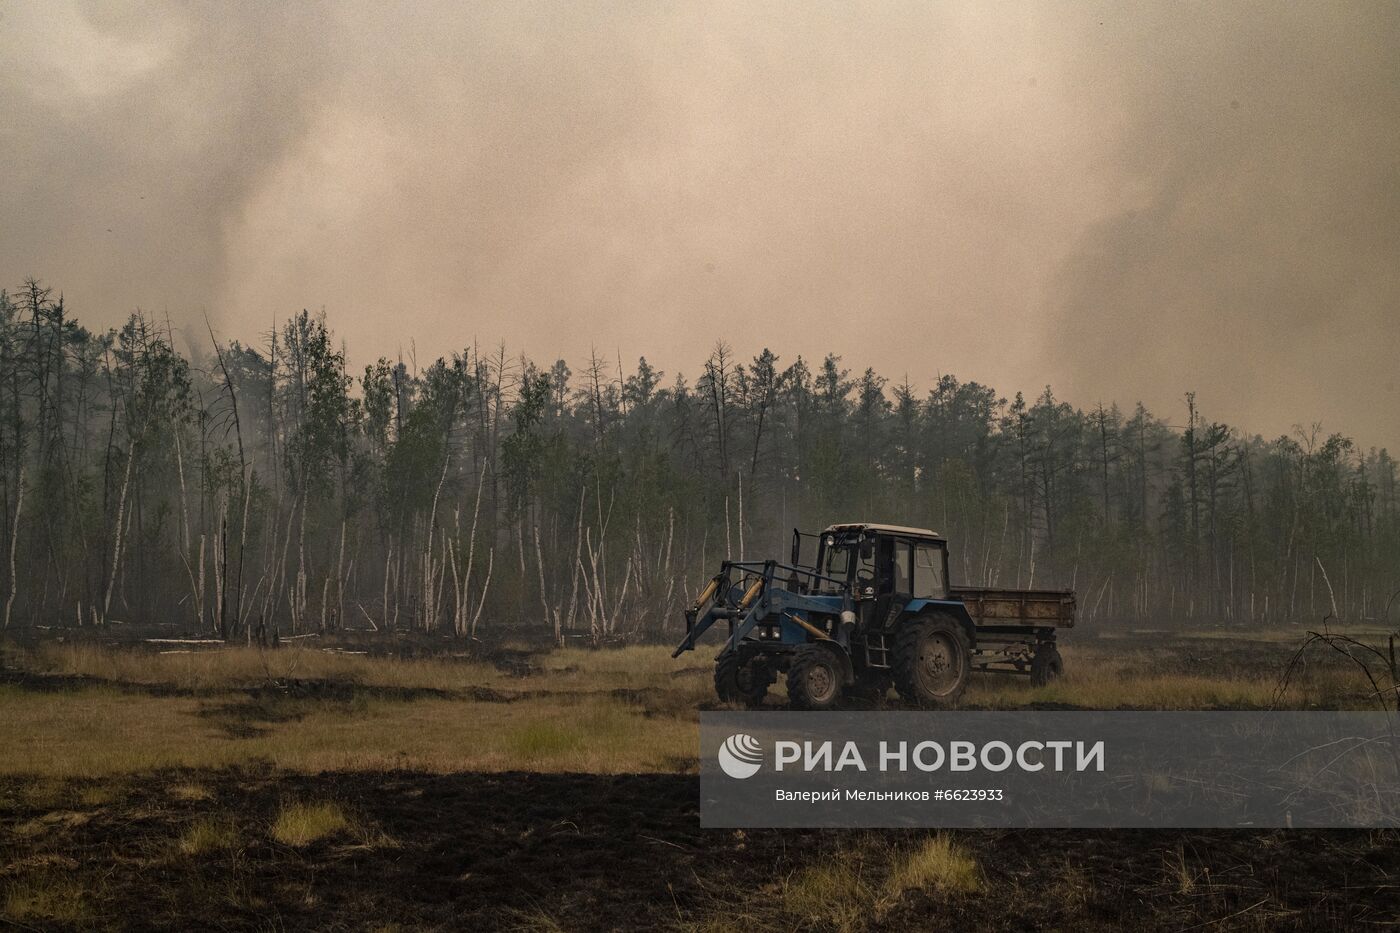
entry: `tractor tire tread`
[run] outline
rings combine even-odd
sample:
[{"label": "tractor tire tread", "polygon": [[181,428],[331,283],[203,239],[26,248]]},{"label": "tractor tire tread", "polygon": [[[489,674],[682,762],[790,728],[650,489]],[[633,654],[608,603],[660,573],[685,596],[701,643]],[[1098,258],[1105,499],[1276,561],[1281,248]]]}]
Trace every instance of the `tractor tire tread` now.
[{"label": "tractor tire tread", "polygon": [[[895,659],[893,666],[893,680],[899,696],[907,703],[922,707],[943,708],[956,706],[966,688],[971,668],[971,654],[966,634],[956,619],[944,614],[925,614],[906,621],[897,631]],[[919,643],[926,634],[935,631],[948,631],[958,644],[964,659],[964,672],[961,683],[948,695],[937,698],[922,696],[917,669]]]},{"label": "tractor tire tread", "polygon": [[[843,670],[840,660],[832,650],[819,643],[811,643],[797,648],[787,674],[787,690],[791,706],[796,709],[815,711],[835,709],[839,706],[842,692],[841,685]],[[808,677],[812,667],[818,663],[831,667],[831,675],[836,681],[837,685],[830,700],[811,697],[807,689]]]},{"label": "tractor tire tread", "polygon": [[[761,706],[772,679],[763,663],[738,652],[734,652],[718,660],[715,665],[714,682],[716,693],[720,700],[726,703],[741,704],[749,708]],[[753,665],[749,686],[745,687],[739,678],[743,668]]]}]

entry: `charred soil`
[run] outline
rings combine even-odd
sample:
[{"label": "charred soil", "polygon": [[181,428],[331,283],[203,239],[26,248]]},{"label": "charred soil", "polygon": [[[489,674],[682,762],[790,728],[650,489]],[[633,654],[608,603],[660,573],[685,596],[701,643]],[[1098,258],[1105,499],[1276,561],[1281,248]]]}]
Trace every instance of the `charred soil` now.
[{"label": "charred soil", "polygon": [[[78,781],[41,784],[10,777],[0,783],[4,832],[0,877],[8,920],[30,928],[364,929],[393,925],[431,929],[557,928],[597,930],[705,925],[829,929],[834,919],[787,896],[795,878],[857,852],[867,855],[868,881],[878,880],[886,855],[915,845],[929,833],[705,830],[699,827],[697,779],[693,776],[504,773],[435,775],[412,772],[296,774],[255,767],[210,771],[172,771],[97,784]],[[950,834],[977,862],[983,881],[974,893],[909,890],[858,925],[871,929],[1180,928],[1352,928],[1399,923],[1400,835],[1390,832],[967,831]],[[303,845],[279,841],[276,827],[290,805],[330,804],[345,820]],[[26,898],[61,882],[78,898],[66,915],[25,912]],[[202,824],[224,827],[213,841],[191,852],[193,831]]]}]

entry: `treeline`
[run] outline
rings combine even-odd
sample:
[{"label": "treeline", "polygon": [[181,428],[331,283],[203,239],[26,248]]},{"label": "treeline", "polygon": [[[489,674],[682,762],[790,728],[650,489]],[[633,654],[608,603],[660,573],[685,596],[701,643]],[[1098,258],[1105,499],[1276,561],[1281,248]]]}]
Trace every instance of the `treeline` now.
[{"label": "treeline", "polygon": [[1141,407],[1077,409],[1045,390],[1032,399],[943,375],[930,392],[842,368],[840,357],[785,360],[766,349],[747,361],[719,342],[690,379],[593,353],[577,370],[473,346],[424,366],[385,357],[353,374],[324,318],[301,311],[253,346],[208,335],[188,356],[175,348],[169,323],[134,313],[121,329],[96,334],[79,325],[56,292],[34,280],[0,296],[0,532],[5,558],[4,625],[101,625],[115,620],[172,621],[238,640],[345,627],[477,634],[508,629],[596,639],[675,634],[681,608],[723,556],[786,557],[792,526],[815,530],[832,521],[873,520],[931,526],[951,538],[955,583],[1075,587],[1084,620],[1105,623],[1199,620],[1246,624],[1383,617],[1400,580],[1395,461],[1383,450],[1363,451],[1347,438],[1310,432],[1267,440],[1207,419],[1188,393],[1176,428]]}]

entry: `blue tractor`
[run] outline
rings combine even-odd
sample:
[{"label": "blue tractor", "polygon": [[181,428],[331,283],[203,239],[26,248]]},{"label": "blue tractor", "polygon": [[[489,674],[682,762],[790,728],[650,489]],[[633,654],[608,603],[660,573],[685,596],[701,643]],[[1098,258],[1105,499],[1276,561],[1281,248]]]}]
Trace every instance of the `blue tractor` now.
[{"label": "blue tractor", "polygon": [[[794,530],[791,561],[725,561],[685,615],[686,633],[672,657],[694,648],[699,638],[717,622],[727,622],[728,636],[716,659],[714,679],[718,696],[724,702],[758,707],[780,675],[785,675],[790,704],[800,710],[836,709],[848,695],[878,700],[893,686],[906,703],[931,709],[957,705],[972,671],[1028,675],[1038,685],[1062,674],[1063,664],[1056,646],[1056,630],[1073,625],[1075,602],[1073,592],[949,586],[947,540],[927,529],[871,523],[833,524],[815,537]],[[803,538],[817,537],[814,563],[802,564]]]}]

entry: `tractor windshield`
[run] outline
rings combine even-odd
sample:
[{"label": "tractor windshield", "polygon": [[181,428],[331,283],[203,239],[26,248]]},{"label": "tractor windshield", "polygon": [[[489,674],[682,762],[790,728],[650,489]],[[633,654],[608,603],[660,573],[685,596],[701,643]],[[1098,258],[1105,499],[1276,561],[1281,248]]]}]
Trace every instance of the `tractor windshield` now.
[{"label": "tractor windshield", "polygon": [[[845,583],[850,580],[850,575],[860,561],[858,540],[828,536],[823,542],[820,571],[826,576]],[[819,588],[822,591],[831,591],[839,588],[835,583],[823,582]]]},{"label": "tractor windshield", "polygon": [[827,547],[825,574],[830,577],[843,581],[847,579],[851,568],[851,562],[856,550],[853,544],[838,543],[834,547]]}]

